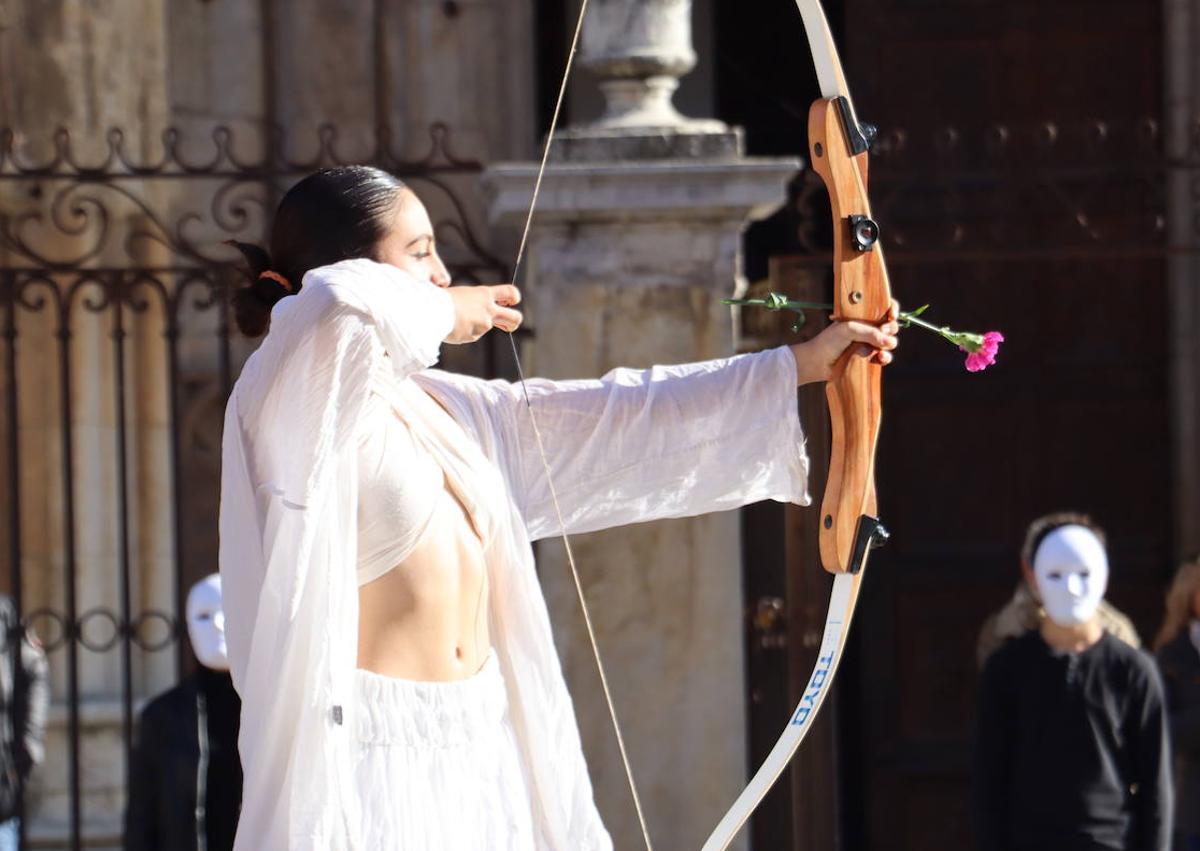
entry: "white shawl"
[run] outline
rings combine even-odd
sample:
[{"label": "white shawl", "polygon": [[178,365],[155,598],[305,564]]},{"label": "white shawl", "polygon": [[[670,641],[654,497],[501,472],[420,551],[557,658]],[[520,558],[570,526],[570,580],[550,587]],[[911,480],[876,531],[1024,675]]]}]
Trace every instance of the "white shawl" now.
[{"label": "white shawl", "polygon": [[[504,481],[507,510],[488,554],[491,636],[508,688],[515,729],[532,781],[540,848],[567,851],[612,848],[596,810],[569,695],[564,684],[532,558],[531,540],[560,534],[520,386],[429,370],[454,321],[449,295],[390,266],[355,259],[311,272],[298,295],[281,300],[273,310],[270,332],[243,369],[226,409],[220,514],[220,561],[232,678],[243,700],[240,747],[244,771],[243,803],[236,848],[359,851],[359,806],[353,771],[358,600],[356,578],[356,428],[384,351],[397,380],[411,379],[437,398],[466,431]],[[789,350],[783,348],[704,363],[613,372],[600,380],[527,382],[569,533],[577,533],[659,518],[689,516],[769,499],[807,504],[807,463],[795,403],[795,365]]]}]

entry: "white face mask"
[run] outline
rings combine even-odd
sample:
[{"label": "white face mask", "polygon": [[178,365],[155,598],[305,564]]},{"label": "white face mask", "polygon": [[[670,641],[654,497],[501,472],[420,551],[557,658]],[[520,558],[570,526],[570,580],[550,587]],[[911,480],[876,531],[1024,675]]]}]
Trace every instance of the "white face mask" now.
[{"label": "white face mask", "polygon": [[190,640],[198,661],[207,668],[220,671],[230,670],[226,646],[220,574],[211,574],[194,585],[188,595],[186,615]]},{"label": "white face mask", "polygon": [[1034,557],[1033,571],[1041,601],[1048,617],[1060,626],[1078,626],[1091,620],[1095,615],[1106,590],[1109,574],[1107,555],[1098,537],[1084,526],[1067,525],[1055,529],[1042,540]]}]

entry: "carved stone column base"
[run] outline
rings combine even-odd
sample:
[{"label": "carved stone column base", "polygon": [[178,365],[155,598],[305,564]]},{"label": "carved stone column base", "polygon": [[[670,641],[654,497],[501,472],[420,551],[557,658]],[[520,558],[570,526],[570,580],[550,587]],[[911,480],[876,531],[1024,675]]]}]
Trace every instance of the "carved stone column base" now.
[{"label": "carved stone column base", "polygon": [[601,119],[587,126],[588,130],[610,130],[670,128],[680,131],[718,132],[727,128],[723,123],[712,119],[694,119],[683,116],[673,105],[672,98],[679,85],[679,79],[668,74],[644,78],[612,79],[600,81],[598,85],[606,100],[606,113]]}]

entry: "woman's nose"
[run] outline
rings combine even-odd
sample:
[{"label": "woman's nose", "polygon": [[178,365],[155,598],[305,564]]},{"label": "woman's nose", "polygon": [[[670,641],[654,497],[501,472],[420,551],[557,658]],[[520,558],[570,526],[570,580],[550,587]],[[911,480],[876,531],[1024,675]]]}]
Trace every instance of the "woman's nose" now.
[{"label": "woman's nose", "polygon": [[451,283],[451,277],[446,267],[441,258],[435,255],[435,268],[432,276],[432,280],[438,287],[449,287]]},{"label": "woman's nose", "polygon": [[1085,592],[1085,582],[1079,574],[1073,573],[1068,576],[1067,586],[1069,593],[1075,596],[1082,596]]}]

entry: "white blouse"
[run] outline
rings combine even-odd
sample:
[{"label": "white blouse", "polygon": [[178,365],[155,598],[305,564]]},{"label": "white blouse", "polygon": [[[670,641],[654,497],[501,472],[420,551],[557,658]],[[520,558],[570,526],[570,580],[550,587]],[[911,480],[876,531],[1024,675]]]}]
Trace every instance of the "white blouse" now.
[{"label": "white blouse", "polygon": [[[356,661],[360,427],[371,403],[371,375],[389,367],[408,426],[467,497],[484,501],[493,523],[487,549],[490,631],[509,693],[514,726],[531,782],[540,848],[573,851],[613,847],[595,807],[571,703],[552,642],[549,620],[534,570],[531,540],[561,534],[520,386],[430,370],[454,320],[448,294],[391,266],[355,259],[309,272],[300,293],[275,305],[269,334],[244,367],[227,407],[223,451],[220,558],[233,679],[243,699],[240,747],[246,779],[236,849],[357,850],[360,818],[350,758],[355,714],[353,676]],[[689,365],[615,370],[599,380],[527,382],[568,532],[577,533],[661,518],[690,516],[767,499],[807,504],[807,460],[796,408],[794,358],[787,347]]]}]

